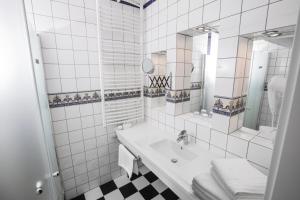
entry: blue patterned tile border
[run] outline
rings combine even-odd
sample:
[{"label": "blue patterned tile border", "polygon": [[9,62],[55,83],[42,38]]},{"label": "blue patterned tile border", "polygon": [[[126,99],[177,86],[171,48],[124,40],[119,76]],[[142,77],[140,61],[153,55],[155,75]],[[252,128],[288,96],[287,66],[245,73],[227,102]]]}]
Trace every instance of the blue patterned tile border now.
[{"label": "blue patterned tile border", "polygon": [[132,98],[136,98],[141,96],[141,92],[140,90],[136,90],[136,91],[121,92],[117,91],[105,92],[104,99],[105,97],[105,101],[110,101],[124,99]]},{"label": "blue patterned tile border", "polygon": [[166,101],[172,103],[179,103],[187,101],[191,100],[190,99],[190,89],[185,89],[183,90],[166,90]]},{"label": "blue patterned tile border", "polygon": [[151,87],[144,86],[144,96],[147,97],[154,98],[158,97],[162,97],[165,96],[166,92],[167,91],[163,88],[149,88]]},{"label": "blue patterned tile border", "polygon": [[157,0],[151,0],[147,1],[143,6],[143,9],[145,9]]},{"label": "blue patterned tile border", "polygon": [[100,90],[92,90],[94,91],[90,91],[72,92],[62,93],[48,94],[49,107],[52,108],[58,107],[75,105],[82,104],[92,103],[97,102],[101,102],[100,94]]},{"label": "blue patterned tile border", "polygon": [[233,116],[245,111],[246,99],[248,97],[244,96],[233,98],[229,98],[225,97],[215,96],[215,102],[213,108],[213,112],[216,113],[227,116]]},{"label": "blue patterned tile border", "polygon": [[189,89],[193,90],[197,90],[202,89],[202,87],[203,83],[201,82],[191,82],[191,88]]},{"label": "blue patterned tile border", "polygon": [[[140,9],[139,8],[138,6],[128,2],[127,1],[123,1],[121,0],[119,3],[130,6],[136,8]],[[116,2],[118,1],[116,0],[111,0]]]}]

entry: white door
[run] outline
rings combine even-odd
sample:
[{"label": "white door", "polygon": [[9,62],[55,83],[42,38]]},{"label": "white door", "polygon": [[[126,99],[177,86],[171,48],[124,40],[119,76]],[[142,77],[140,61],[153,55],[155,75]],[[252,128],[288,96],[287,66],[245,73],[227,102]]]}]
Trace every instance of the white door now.
[{"label": "white door", "polygon": [[51,175],[50,165],[44,133],[43,126],[39,104],[33,69],[33,65],[30,50],[29,38],[25,16],[23,0],[11,0],[9,1],[0,1],[0,97],[0,196],[0,200],[56,200],[51,186],[53,179]]}]

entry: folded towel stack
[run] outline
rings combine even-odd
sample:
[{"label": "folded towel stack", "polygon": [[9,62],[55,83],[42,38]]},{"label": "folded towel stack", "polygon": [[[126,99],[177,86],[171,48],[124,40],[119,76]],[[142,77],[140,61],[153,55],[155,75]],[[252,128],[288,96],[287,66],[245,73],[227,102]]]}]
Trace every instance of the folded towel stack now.
[{"label": "folded towel stack", "polygon": [[203,199],[214,200],[259,200],[264,198],[264,194],[267,180],[266,176],[249,164],[248,160],[242,159],[220,159],[212,161],[212,165],[211,172],[204,173],[200,174],[196,177],[194,177],[192,186],[194,191],[196,195]]}]

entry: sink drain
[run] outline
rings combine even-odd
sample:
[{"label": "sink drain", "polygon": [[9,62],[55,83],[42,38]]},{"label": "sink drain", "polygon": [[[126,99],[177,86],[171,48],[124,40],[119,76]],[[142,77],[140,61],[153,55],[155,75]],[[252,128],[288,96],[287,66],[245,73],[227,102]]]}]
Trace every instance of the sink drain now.
[{"label": "sink drain", "polygon": [[177,163],[178,161],[178,160],[174,158],[172,159],[171,160],[172,163]]}]

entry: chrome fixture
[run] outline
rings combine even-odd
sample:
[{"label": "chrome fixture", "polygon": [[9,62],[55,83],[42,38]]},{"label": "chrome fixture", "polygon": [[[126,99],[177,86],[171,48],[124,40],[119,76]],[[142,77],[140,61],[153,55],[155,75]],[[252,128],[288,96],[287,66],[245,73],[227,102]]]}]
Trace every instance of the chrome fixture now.
[{"label": "chrome fixture", "polygon": [[178,143],[182,141],[183,141],[183,142],[185,145],[188,144],[188,135],[186,130],[182,130],[178,135],[177,141]]},{"label": "chrome fixture", "polygon": [[41,181],[37,181],[36,184],[36,194],[39,195],[43,193],[43,182]]},{"label": "chrome fixture", "polygon": [[198,26],[200,27],[196,27],[195,30],[202,32],[206,32],[206,33],[211,31],[211,28],[204,26]]},{"label": "chrome fixture", "polygon": [[274,31],[276,30],[272,31],[267,31],[262,34],[268,37],[277,37],[282,35],[283,34],[278,31]]}]

